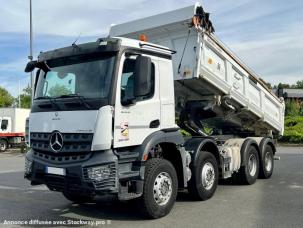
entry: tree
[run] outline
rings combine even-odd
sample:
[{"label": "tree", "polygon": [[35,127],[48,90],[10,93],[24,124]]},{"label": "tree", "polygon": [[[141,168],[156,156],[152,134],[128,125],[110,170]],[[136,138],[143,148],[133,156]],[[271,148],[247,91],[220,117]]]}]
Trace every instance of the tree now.
[{"label": "tree", "polygon": [[303,89],[303,80],[300,80],[298,81],[294,84],[291,85],[289,84],[280,83],[276,86],[275,84],[274,88],[284,89],[285,88],[299,89]]},{"label": "tree", "polygon": [[[21,108],[30,108],[31,104],[31,93],[32,91],[30,86],[28,83],[27,87],[24,88],[22,92],[22,94],[20,94]],[[16,98],[16,102],[18,108],[19,106],[19,98]]]},{"label": "tree", "polygon": [[285,103],[285,115],[288,116],[299,116],[301,113],[301,106],[299,101],[293,100],[287,100]]},{"label": "tree", "polygon": [[279,83],[278,85],[278,89],[289,88],[290,88],[290,85],[288,84]]},{"label": "tree", "polygon": [[63,95],[71,94],[73,92],[65,86],[64,85],[60,85],[56,84],[56,85],[50,88],[47,94],[47,95],[51,97],[55,97]]},{"label": "tree", "polygon": [[300,80],[296,82],[295,88],[299,89],[303,89],[303,80]]},{"label": "tree", "polygon": [[11,107],[13,105],[14,99],[13,97],[5,88],[1,87],[0,88],[0,107]]}]

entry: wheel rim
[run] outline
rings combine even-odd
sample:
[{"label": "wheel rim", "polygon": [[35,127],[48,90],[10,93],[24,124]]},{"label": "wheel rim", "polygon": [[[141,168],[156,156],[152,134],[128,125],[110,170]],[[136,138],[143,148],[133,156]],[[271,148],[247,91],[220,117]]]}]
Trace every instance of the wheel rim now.
[{"label": "wheel rim", "polygon": [[210,162],[206,162],[208,163],[205,163],[202,169],[202,183],[203,187],[207,190],[211,189],[214,183],[215,179],[215,172],[214,167]]},{"label": "wheel rim", "polygon": [[257,159],[255,155],[253,154],[252,153],[249,157],[248,164],[249,173],[252,177],[253,176],[256,174],[257,168]]},{"label": "wheel rim", "polygon": [[170,176],[167,172],[161,172],[156,178],[154,182],[153,190],[154,198],[156,203],[161,206],[167,204],[171,197],[172,193],[172,180]]},{"label": "wheel rim", "polygon": [[265,170],[268,172],[270,172],[272,168],[272,163],[273,163],[271,154],[270,152],[266,152],[265,157]]},{"label": "wheel rim", "polygon": [[4,151],[6,148],[6,144],[4,142],[0,142],[0,151]]}]

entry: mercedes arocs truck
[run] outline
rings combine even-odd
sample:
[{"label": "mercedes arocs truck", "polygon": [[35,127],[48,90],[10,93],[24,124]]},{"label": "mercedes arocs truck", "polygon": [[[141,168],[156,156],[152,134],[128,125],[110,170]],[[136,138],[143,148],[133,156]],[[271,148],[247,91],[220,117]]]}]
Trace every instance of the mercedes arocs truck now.
[{"label": "mercedes arocs truck", "polygon": [[206,200],[212,197],[216,190],[219,179],[231,178],[244,184],[253,184],[257,178],[270,178],[274,169],[275,139],[284,131],[284,101],[273,94],[252,71],[221,42],[216,37],[208,14],[198,2],[193,6],[122,24],[111,26],[109,37],[98,39],[94,42],[72,45],[67,47],[41,53],[36,61],[30,61],[26,67],[26,73],[37,69],[34,87],[34,96],[29,121],[29,140],[31,149],[26,153],[25,176],[33,185],[44,184],[51,190],[62,192],[65,197],[73,202],[82,203],[93,201],[98,196],[115,195],[121,200],[137,200],[143,213],[151,218],[159,218],[169,213],[173,206],[179,190],[185,190],[196,200]]}]

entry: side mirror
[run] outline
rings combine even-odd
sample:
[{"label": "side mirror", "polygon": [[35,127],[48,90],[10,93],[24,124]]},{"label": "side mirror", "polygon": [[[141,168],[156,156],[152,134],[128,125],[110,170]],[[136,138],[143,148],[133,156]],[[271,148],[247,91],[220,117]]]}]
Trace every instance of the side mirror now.
[{"label": "side mirror", "polygon": [[139,97],[148,95],[151,91],[152,87],[152,66],[151,59],[150,57],[142,56],[138,56],[136,59],[135,65],[134,82],[134,95],[135,97]]},{"label": "side mirror", "polygon": [[25,70],[26,74],[27,73],[31,72],[36,68],[42,69],[45,73],[46,72],[50,71],[50,69],[48,65],[47,66],[46,62],[31,61],[27,63]]},{"label": "side mirror", "polygon": [[36,67],[37,63],[37,61],[31,61],[27,63],[25,70],[26,73],[32,72]]}]

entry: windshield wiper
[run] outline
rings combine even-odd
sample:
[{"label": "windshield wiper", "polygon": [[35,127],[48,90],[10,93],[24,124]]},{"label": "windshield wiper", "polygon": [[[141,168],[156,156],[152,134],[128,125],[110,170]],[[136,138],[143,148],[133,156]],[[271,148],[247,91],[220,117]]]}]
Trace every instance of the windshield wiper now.
[{"label": "windshield wiper", "polygon": [[91,106],[86,100],[85,102],[84,96],[82,96],[78,94],[69,94],[65,95],[62,95],[58,97],[55,98],[78,98],[84,106],[88,109],[92,108],[91,107]]},{"label": "windshield wiper", "polygon": [[40,97],[34,98],[34,100],[48,100],[55,106],[60,110],[61,110],[60,106],[58,105],[53,97],[47,96],[42,96]]}]

